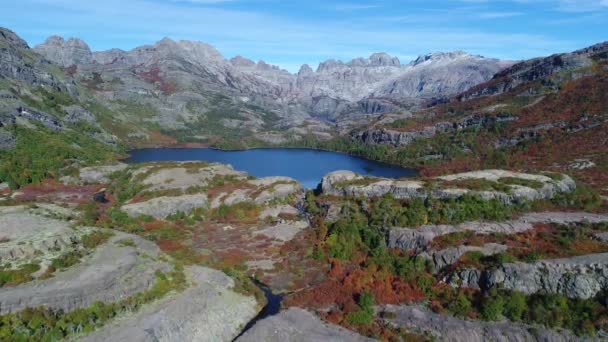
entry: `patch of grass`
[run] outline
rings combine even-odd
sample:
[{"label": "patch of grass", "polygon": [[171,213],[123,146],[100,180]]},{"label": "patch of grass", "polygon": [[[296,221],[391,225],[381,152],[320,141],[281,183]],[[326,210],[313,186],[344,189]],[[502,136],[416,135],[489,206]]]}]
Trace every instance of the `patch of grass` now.
[{"label": "patch of grass", "polygon": [[6,269],[0,268],[0,287],[9,286],[13,286],[27,282],[33,280],[32,274],[40,269],[40,265],[31,263],[22,266],[17,269]]},{"label": "patch of grass", "polygon": [[228,205],[222,204],[217,208],[211,211],[211,218],[221,222],[246,222],[256,221],[260,211],[260,207],[256,204],[251,202],[240,202],[232,205]]},{"label": "patch of grass", "polygon": [[520,178],[514,177],[504,177],[498,179],[498,182],[505,184],[512,185],[518,185],[528,187],[534,189],[542,189],[544,185],[544,183],[540,181]]},{"label": "patch of grass", "polygon": [[499,183],[491,180],[483,179],[460,179],[462,180],[444,181],[441,184],[442,186],[450,188],[461,188],[470,190],[475,191],[496,191],[508,193],[511,189],[508,185]]},{"label": "patch of grass", "polygon": [[123,239],[116,241],[116,244],[123,247],[135,247],[135,244],[133,240],[129,238],[124,238],[126,239]]}]

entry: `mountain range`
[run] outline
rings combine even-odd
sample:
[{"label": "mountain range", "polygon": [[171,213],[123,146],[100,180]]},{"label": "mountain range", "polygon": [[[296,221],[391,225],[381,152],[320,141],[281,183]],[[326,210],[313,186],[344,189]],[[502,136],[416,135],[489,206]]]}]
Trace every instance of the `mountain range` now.
[{"label": "mountain range", "polygon": [[32,49],[48,60],[66,69],[75,79],[86,81],[96,77],[95,90],[119,100],[131,101],[135,98],[146,101],[160,110],[159,121],[162,125],[172,125],[179,128],[192,119],[192,113],[183,109],[188,106],[205,111],[215,107],[208,99],[215,94],[229,95],[238,117],[224,124],[229,128],[244,127],[260,129],[266,111],[276,115],[280,126],[298,126],[308,119],[345,123],[360,117],[407,110],[420,106],[427,100],[444,98],[455,95],[491,78],[495,73],[513,64],[513,62],[474,56],[463,52],[437,53],[424,55],[407,64],[401,64],[398,58],[382,53],[376,53],[367,58],[356,58],[348,62],[330,60],[320,63],[316,71],[304,64],[296,75],[262,61],[256,62],[240,56],[226,60],[214,47],[204,43],[189,41],[176,41],[165,38],[152,45],[141,46],[129,51],[115,49],[93,53],[86,43],[76,38],[66,40],[55,35]]}]

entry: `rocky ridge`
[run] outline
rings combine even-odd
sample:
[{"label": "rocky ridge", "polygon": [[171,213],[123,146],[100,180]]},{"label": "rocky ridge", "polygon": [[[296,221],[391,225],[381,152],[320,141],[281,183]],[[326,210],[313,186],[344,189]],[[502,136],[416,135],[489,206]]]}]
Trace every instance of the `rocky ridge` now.
[{"label": "rocky ridge", "polygon": [[570,298],[576,298],[589,299],[608,288],[608,253],[603,253],[560,259],[541,260],[531,263],[524,263],[520,262],[503,264],[494,269],[487,270],[465,269],[452,274],[445,281],[456,286],[470,287],[485,290],[499,287],[504,289],[513,290],[528,294],[532,294],[541,292],[562,294]]},{"label": "rocky ridge", "polygon": [[[430,196],[441,199],[450,198],[456,198],[466,195],[475,195],[485,199],[497,199],[506,203],[511,203],[551,198],[558,193],[573,191],[576,186],[573,180],[564,174],[559,180],[542,175],[536,175],[500,170],[484,170],[438,177],[434,180],[440,184],[435,187],[427,181],[415,180],[396,180],[361,176],[349,171],[335,171],[325,176],[322,181],[321,186],[324,194],[339,196],[351,196],[378,197],[389,193],[396,198],[403,199],[426,198]],[[478,180],[501,184],[501,179],[514,179],[526,181],[538,182],[538,187],[519,185],[506,185],[509,191],[489,189],[469,189],[463,184],[457,183],[453,185],[448,183],[469,180]]]},{"label": "rocky ridge", "polygon": [[405,306],[387,305],[377,309],[383,314],[384,321],[398,328],[411,329],[420,333],[429,333],[435,338],[441,341],[460,342],[505,341],[546,341],[559,342],[586,341],[587,339],[575,336],[566,331],[556,331],[534,326],[519,323],[507,322],[485,322],[466,320],[434,313],[425,308],[416,306]]}]

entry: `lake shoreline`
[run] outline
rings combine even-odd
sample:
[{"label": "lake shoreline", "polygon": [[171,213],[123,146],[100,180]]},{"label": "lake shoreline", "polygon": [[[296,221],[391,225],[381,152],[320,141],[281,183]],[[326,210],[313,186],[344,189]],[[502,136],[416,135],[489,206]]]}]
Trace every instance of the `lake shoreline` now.
[{"label": "lake shoreline", "polygon": [[346,153],[319,149],[296,147],[283,148],[277,147],[234,150],[226,150],[214,148],[190,148],[167,147],[163,148],[147,148],[128,151],[130,157],[122,161],[128,163],[174,161],[201,161],[214,162],[231,165],[235,170],[244,171],[251,175],[259,178],[275,176],[283,176],[292,178],[309,188],[316,186],[319,180],[329,173],[340,170],[347,170],[364,175],[396,179],[418,177],[418,170],[356,156]]}]

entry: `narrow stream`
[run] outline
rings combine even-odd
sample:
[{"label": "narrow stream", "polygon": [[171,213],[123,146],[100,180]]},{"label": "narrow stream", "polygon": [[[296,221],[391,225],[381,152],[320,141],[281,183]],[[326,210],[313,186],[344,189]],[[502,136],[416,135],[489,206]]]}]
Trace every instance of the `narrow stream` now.
[{"label": "narrow stream", "polygon": [[281,309],[281,304],[285,294],[277,294],[273,293],[269,287],[255,279],[251,279],[258,288],[263,292],[266,299],[267,303],[263,308],[253,319],[248,322],[240,333],[233,341],[235,341],[259,321],[270,316],[272,316],[279,313]]}]

